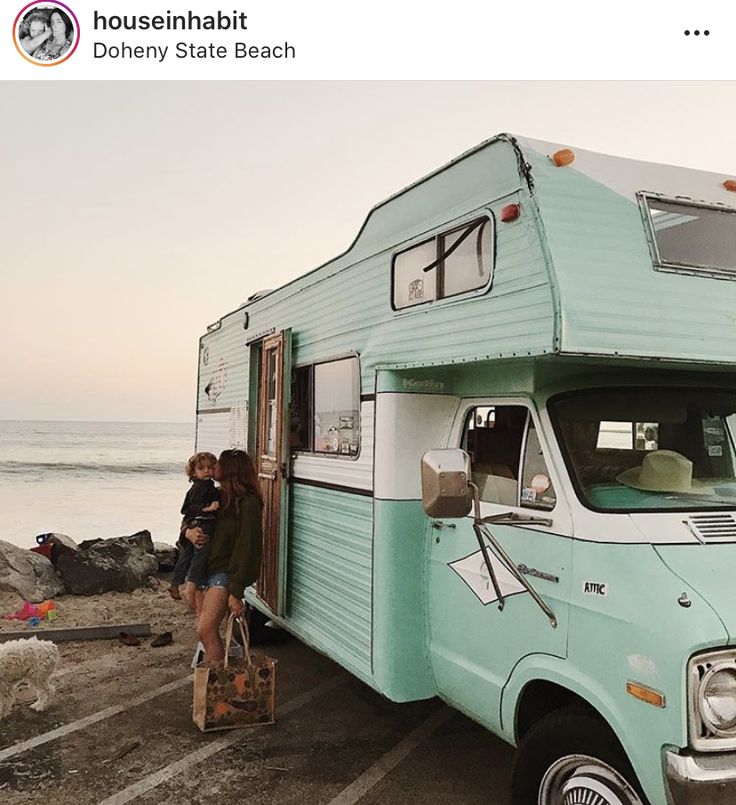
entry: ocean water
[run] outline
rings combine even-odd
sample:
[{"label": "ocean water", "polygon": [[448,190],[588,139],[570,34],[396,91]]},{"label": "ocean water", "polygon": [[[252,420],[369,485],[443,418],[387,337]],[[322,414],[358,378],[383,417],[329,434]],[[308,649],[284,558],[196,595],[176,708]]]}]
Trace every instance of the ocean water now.
[{"label": "ocean water", "polygon": [[64,533],[77,540],[125,535],[147,528],[155,541],[174,543],[181,518],[179,511],[188,487],[184,466],[194,447],[194,423],[151,423],[0,421],[0,539],[25,547],[34,546],[36,535],[48,532]]}]

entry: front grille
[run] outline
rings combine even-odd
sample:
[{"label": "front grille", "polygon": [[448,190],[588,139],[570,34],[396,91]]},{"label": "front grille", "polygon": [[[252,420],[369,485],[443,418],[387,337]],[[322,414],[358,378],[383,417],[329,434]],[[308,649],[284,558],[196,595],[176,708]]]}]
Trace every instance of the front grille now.
[{"label": "front grille", "polygon": [[701,515],[692,515],[689,519],[689,524],[693,531],[703,540],[707,542],[723,542],[736,540],[736,518],[731,514],[703,514]]}]

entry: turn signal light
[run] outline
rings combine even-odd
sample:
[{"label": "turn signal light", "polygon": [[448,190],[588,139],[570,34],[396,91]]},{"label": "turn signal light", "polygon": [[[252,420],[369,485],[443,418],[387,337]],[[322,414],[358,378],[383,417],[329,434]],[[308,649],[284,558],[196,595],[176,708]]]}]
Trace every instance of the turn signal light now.
[{"label": "turn signal light", "polygon": [[521,210],[520,205],[516,204],[510,204],[502,208],[500,215],[501,222],[511,222],[519,218]]},{"label": "turn signal light", "polygon": [[575,159],[575,153],[570,149],[560,149],[552,155],[552,160],[556,167],[566,166],[573,163]]},{"label": "turn signal light", "polygon": [[736,192],[736,180],[732,179],[723,181],[723,187],[728,191],[732,192]]},{"label": "turn signal light", "polygon": [[627,692],[634,697],[654,706],[662,708],[666,706],[665,696],[661,693],[648,687],[632,682],[627,682],[626,687]]}]

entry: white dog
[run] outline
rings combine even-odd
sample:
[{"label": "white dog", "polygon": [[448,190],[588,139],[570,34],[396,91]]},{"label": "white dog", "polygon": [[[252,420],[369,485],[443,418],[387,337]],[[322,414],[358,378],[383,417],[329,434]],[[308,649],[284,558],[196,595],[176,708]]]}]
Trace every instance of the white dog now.
[{"label": "white dog", "polygon": [[59,652],[57,646],[49,641],[40,641],[35,637],[28,639],[11,640],[0,644],[0,720],[7,716],[15,701],[17,685],[22,682],[30,683],[36,689],[37,699],[30,707],[37,711],[43,711],[53,700],[54,689],[50,682],[50,678],[59,661]]}]

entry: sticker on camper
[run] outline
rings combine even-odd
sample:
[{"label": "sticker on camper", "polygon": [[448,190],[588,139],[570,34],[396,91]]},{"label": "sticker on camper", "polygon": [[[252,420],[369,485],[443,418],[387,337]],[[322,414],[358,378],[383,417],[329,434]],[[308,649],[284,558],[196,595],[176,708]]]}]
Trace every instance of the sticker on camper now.
[{"label": "sticker on camper", "polygon": [[723,454],[723,450],[721,445],[711,445],[707,448],[709,457],[721,457]]},{"label": "sticker on camper", "polygon": [[524,487],[521,491],[521,503],[534,503],[537,497],[537,493],[535,489],[531,487]]},{"label": "sticker on camper", "polygon": [[420,278],[410,282],[408,286],[408,301],[410,302],[420,301],[424,299],[424,281]]},{"label": "sticker on camper", "polygon": [[551,481],[548,475],[544,473],[536,473],[531,479],[529,483],[530,488],[538,495],[540,495],[549,489],[551,485]]},{"label": "sticker on camper", "polygon": [[228,375],[227,370],[227,365],[224,359],[220,358],[217,365],[204,389],[204,391],[210,403],[214,404],[219,396],[222,392],[227,384]]},{"label": "sticker on camper", "polygon": [[[484,606],[498,600],[482,552],[479,550],[472,554],[449,564],[449,566],[470,589]],[[491,556],[491,563],[498,582],[500,591],[504,597],[526,592],[526,590],[510,572],[495,557]]]},{"label": "sticker on camper", "polygon": [[602,582],[584,581],[582,590],[585,595],[600,597],[604,597],[608,595],[608,583]]},{"label": "sticker on camper", "polygon": [[230,439],[230,448],[247,449],[248,417],[248,408],[247,401],[234,404],[230,411],[229,433]]}]

